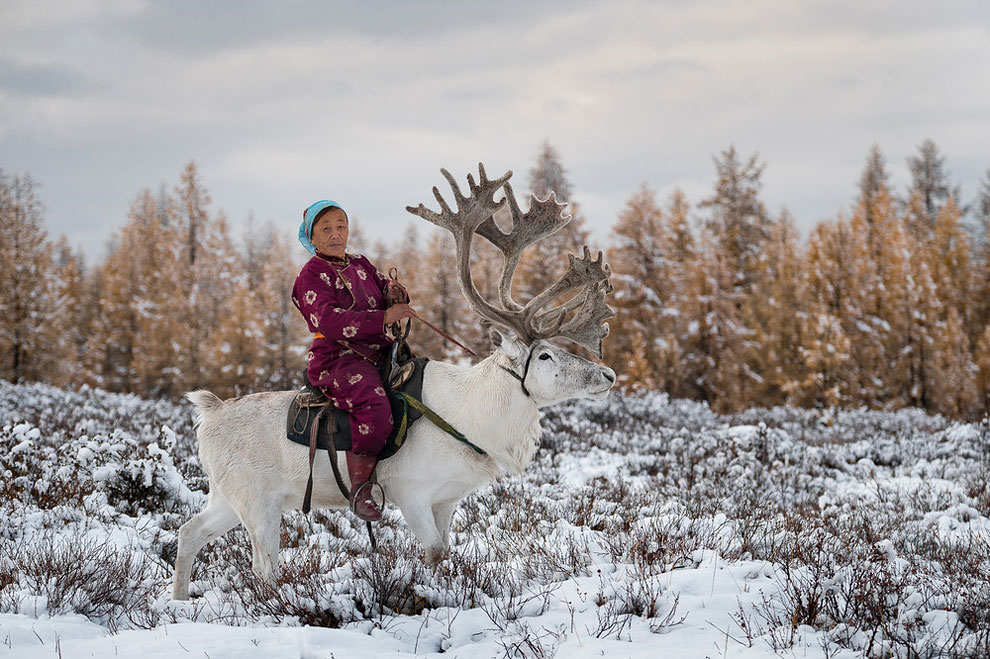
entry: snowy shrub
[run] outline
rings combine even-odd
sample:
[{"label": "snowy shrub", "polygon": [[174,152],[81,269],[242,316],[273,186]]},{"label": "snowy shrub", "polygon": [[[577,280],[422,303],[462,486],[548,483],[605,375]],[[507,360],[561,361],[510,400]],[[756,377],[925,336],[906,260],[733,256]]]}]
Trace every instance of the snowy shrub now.
[{"label": "snowy shrub", "polygon": [[668,627],[683,622],[683,617],[677,618],[678,597],[665,591],[661,574],[641,565],[632,574],[620,575],[607,575],[598,570],[599,586],[595,597],[597,620],[597,627],[590,632],[598,638],[613,637],[621,640],[623,632],[635,617],[644,618],[649,621],[651,631],[657,633]]},{"label": "snowy shrub", "polygon": [[[570,634],[613,642],[676,630],[706,614],[687,604],[693,595],[671,585],[693,574],[743,566],[753,581],[741,585],[738,609],[725,629],[725,642],[767,646],[782,655],[804,653],[810,638],[826,656],[990,657],[990,423],[964,424],[911,410],[889,413],[860,410],[835,413],[779,408],[716,416],[703,404],[668,399],[664,394],[613,395],[607,404],[566,403],[546,410],[541,450],[523,476],[502,479],[461,502],[453,517],[450,555],[432,567],[395,509],[387,508],[384,521],[374,527],[379,549],[373,552],[363,524],[342,510],[283,515],[281,569],[273,583],[259,581],[251,571],[251,548],[246,532],[238,527],[202,549],[193,564],[190,603],[169,603],[167,595],[177,527],[205,505],[206,480],[195,457],[190,407],[85,389],[78,392],[0,382],[0,558],[0,611],[38,614],[76,611],[110,629],[151,626],[172,620],[384,629],[399,635],[410,618],[423,627],[423,646],[442,651],[470,625],[495,631],[506,656],[552,656]],[[538,622],[564,609],[571,621]],[[439,619],[447,619],[440,632],[425,629]]]},{"label": "snowy shrub", "polygon": [[193,415],[191,406],[184,403],[178,404],[165,400],[146,400],[130,394],[114,394],[83,386],[77,390],[64,390],[40,383],[32,383],[15,385],[0,379],[0,418],[5,423],[12,421],[26,423],[40,430],[41,438],[55,446],[67,438],[83,435],[108,435],[117,429],[146,443],[155,440],[163,424],[173,428],[182,442],[181,450],[189,454],[194,453]]},{"label": "snowy shrub", "polygon": [[270,583],[248,575],[229,592],[246,611],[250,611],[259,618],[267,618],[278,624],[296,624],[335,628],[361,618],[355,615],[354,592],[348,592],[347,584],[335,581],[340,577],[338,560],[341,558],[320,547],[310,547],[294,554],[285,562],[277,579]]},{"label": "snowy shrub", "polygon": [[159,512],[180,513],[183,518],[201,509],[205,504],[203,493],[190,490],[181,474],[177,469],[172,456],[175,446],[175,433],[163,426],[156,441],[140,443],[124,433],[117,432],[96,441],[85,439],[67,444],[65,451],[71,455],[74,450],[79,469],[77,476],[83,481],[92,483],[93,493],[103,504],[112,506],[119,512],[134,516]]},{"label": "snowy shrub", "polygon": [[0,428],[0,467],[3,471],[3,496],[46,509],[62,505],[79,508],[101,509],[109,506],[119,513],[138,515],[159,512],[178,512],[185,516],[200,508],[205,501],[203,493],[190,490],[174,462],[175,435],[168,427],[162,427],[156,441],[143,443],[118,430],[107,435],[79,436],[54,447],[40,441],[41,431],[24,423]]},{"label": "snowy shrub", "polygon": [[40,504],[50,503],[39,488],[38,482],[54,462],[54,449],[41,443],[41,431],[27,423],[19,423],[0,426],[0,471],[3,477],[0,483],[2,497],[4,501],[36,502]]},{"label": "snowy shrub", "polygon": [[0,564],[0,602],[4,611],[29,611],[36,614],[41,610],[51,615],[62,613],[80,613],[115,630],[122,621],[139,628],[149,628],[158,624],[161,614],[153,605],[163,587],[163,575],[149,559],[139,552],[83,536],[70,536],[47,533],[35,538],[31,545],[15,547],[6,542]]},{"label": "snowy shrub", "polygon": [[534,627],[526,623],[517,623],[512,625],[500,635],[499,644],[504,652],[503,656],[507,659],[551,659],[557,655],[556,647],[562,635],[546,628],[533,629]]}]

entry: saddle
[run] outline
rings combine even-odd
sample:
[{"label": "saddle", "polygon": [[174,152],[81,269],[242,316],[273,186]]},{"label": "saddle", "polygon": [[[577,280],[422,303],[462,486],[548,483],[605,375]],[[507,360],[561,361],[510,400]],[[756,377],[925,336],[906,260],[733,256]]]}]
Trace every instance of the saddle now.
[{"label": "saddle", "polygon": [[[315,426],[317,449],[328,450],[331,446],[337,451],[350,451],[352,446],[349,412],[332,407],[330,401],[319,388],[308,385],[299,391],[288,409],[286,427],[286,433],[289,440],[306,446],[310,445]],[[393,366],[389,378],[384,378],[393,420],[393,429],[378,457],[379,461],[391,457],[401,448],[410,424],[421,416],[420,411],[408,403],[407,395],[418,401],[422,399],[423,374],[428,358],[422,357],[412,359]]]}]

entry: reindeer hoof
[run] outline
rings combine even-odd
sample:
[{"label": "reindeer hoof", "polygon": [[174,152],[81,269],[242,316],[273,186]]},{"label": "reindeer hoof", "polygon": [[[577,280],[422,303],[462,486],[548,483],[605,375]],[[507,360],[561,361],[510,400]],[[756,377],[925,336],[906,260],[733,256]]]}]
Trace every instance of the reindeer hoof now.
[{"label": "reindeer hoof", "polygon": [[434,566],[443,561],[447,555],[447,551],[442,549],[431,548],[426,550],[426,560],[427,564]]}]

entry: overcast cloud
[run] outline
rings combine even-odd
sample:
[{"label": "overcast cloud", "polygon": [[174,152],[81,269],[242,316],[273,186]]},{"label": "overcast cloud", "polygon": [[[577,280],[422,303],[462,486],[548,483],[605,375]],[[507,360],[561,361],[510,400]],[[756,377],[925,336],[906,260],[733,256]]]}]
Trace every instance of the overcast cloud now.
[{"label": "overcast cloud", "polygon": [[390,240],[415,220],[403,207],[431,201],[441,166],[462,177],[481,160],[493,174],[512,168],[521,191],[543,139],[558,148],[596,242],[603,243],[624,203],[644,181],[665,196],[679,185],[694,203],[709,193],[714,179],[712,157],[732,144],[745,156],[757,151],[766,163],[764,198],[773,213],[787,206],[803,230],[850,207],[870,145],[879,143],[898,189],[909,182],[905,160],[926,137],[936,141],[969,202],[990,165],[990,4],[984,0],[949,2],[906,1],[584,2],[158,2],[131,0],[4,0],[0,5],[0,165],[7,173],[28,172],[40,183],[50,235],[65,234],[94,261],[140,191],[175,184],[185,163],[195,159],[215,204],[239,228],[252,212],[258,222],[275,221],[293,236],[302,209],[314,200],[330,197],[344,204],[369,237]]}]

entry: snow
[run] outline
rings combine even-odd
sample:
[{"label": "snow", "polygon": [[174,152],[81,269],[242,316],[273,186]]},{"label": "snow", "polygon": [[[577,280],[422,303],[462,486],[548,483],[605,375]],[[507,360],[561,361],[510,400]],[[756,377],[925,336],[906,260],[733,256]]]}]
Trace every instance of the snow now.
[{"label": "snow", "polygon": [[27,659],[57,656],[74,657],[141,657],[145,659],[170,659],[184,655],[205,656],[215,659],[263,659],[327,657],[331,654],[342,657],[400,657],[403,645],[384,632],[369,634],[357,631],[314,628],[290,628],[230,627],[200,623],[171,624],[147,631],[126,630],[114,635],[78,616],[61,616],[57,618],[34,620],[5,614],[0,616],[0,632],[5,635],[4,647],[0,647],[0,655]]},{"label": "snow", "polygon": [[728,417],[714,415],[705,405],[650,393],[612,396],[602,404],[567,403],[546,412],[541,453],[521,477],[505,479],[461,502],[453,520],[451,557],[435,568],[427,566],[397,511],[390,509],[376,530],[380,551],[372,553],[362,527],[341,511],[283,517],[283,580],[267,592],[252,581],[246,533],[234,530],[199,553],[188,602],[170,601],[170,553],[178,526],[205,505],[207,484],[195,456],[192,407],[84,389],[77,392],[0,382],[0,516],[0,657],[358,657],[451,656],[464,657],[837,657],[926,655],[948,648],[946,656],[986,656],[990,532],[987,505],[988,424],[962,424],[918,412],[752,410]]},{"label": "snow", "polygon": [[[763,593],[774,591],[772,572],[765,563],[749,562],[725,563],[716,555],[705,555],[694,569],[676,570],[657,578],[666,593],[677,593],[677,610],[686,612],[670,628],[655,633],[646,619],[633,618],[614,638],[597,638],[592,632],[601,620],[593,596],[616,575],[603,574],[569,580],[545,602],[536,597],[512,624],[500,627],[481,609],[435,611],[418,616],[398,618],[385,629],[361,626],[355,629],[325,629],[309,627],[237,627],[199,623],[167,624],[151,630],[126,630],[114,634],[78,615],[47,617],[0,614],[0,657],[48,658],[60,650],[63,657],[95,657],[140,656],[145,659],[168,658],[187,655],[220,658],[267,659],[307,657],[363,657],[367,659],[413,656],[504,657],[507,648],[526,639],[542,639],[548,647],[551,641],[560,657],[628,657],[693,656],[775,657],[765,646],[743,647],[729,637],[740,634],[731,615],[741,607],[758,604]],[[794,647],[795,656],[822,657],[813,629],[804,632]],[[674,596],[666,595],[660,606],[669,608]]]}]

